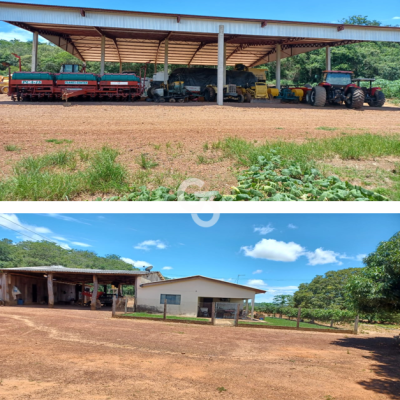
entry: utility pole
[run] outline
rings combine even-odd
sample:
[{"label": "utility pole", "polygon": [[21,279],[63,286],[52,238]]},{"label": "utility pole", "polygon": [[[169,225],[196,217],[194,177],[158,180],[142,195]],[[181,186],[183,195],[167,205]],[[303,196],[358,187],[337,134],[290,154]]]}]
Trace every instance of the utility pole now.
[{"label": "utility pole", "polygon": [[239,277],[242,276],[246,276],[244,274],[240,275],[241,274],[238,274],[237,279],[237,285],[239,281]]}]

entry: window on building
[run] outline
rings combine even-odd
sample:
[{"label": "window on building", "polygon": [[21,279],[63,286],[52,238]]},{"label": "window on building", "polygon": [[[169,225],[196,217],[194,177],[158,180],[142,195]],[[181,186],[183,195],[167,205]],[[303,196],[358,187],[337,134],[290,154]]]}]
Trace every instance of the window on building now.
[{"label": "window on building", "polygon": [[181,303],[181,295],[163,294],[161,294],[160,297],[160,304],[164,304],[165,299],[167,300],[167,304],[176,305],[180,305]]}]

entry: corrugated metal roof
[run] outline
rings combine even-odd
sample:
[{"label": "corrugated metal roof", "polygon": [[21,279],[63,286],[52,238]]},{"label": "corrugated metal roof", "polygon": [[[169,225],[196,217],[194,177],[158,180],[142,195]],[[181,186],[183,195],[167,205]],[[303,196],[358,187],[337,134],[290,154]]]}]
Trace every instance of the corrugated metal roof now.
[{"label": "corrugated metal roof", "polygon": [[96,274],[101,275],[101,274],[124,275],[146,275],[154,273],[159,274],[159,272],[153,271],[150,272],[144,271],[112,270],[92,269],[68,268],[61,266],[39,266],[37,267],[31,267],[9,268],[0,268],[0,271],[5,272],[21,271],[26,272],[40,272],[47,273],[51,272],[64,273],[91,274]]},{"label": "corrugated metal roof", "polygon": [[207,277],[200,275],[194,275],[196,276],[192,276],[181,278],[171,279],[162,281],[146,283],[139,285],[142,287],[159,284],[163,284],[174,283],[199,278],[208,280],[216,282],[221,284],[225,284],[254,291],[256,293],[266,293],[266,291],[261,289],[256,288],[243,285],[236,284],[234,283],[221,280]]}]

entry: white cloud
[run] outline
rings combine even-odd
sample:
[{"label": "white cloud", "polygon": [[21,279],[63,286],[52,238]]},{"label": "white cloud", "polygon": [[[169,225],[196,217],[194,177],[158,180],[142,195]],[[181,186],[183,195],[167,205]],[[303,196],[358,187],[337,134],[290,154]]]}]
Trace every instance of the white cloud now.
[{"label": "white cloud", "polygon": [[400,19],[400,17],[399,16],[395,16],[395,17],[392,18],[396,20]]},{"label": "white cloud", "polygon": [[27,41],[32,41],[33,39],[33,34],[30,32],[23,29],[17,28],[13,28],[11,31],[7,32],[0,32],[0,39],[7,40],[13,40],[15,39],[26,42]]},{"label": "white cloud", "polygon": [[49,228],[43,227],[35,226],[23,223],[19,219],[15,214],[10,214],[0,213],[0,224],[4,227],[16,231],[22,236],[18,236],[19,239],[37,241],[45,240],[46,238],[37,234],[44,234],[53,233]]},{"label": "white cloud", "polygon": [[64,249],[69,250],[71,250],[71,247],[67,244],[62,243],[58,243],[58,245]]},{"label": "white cloud", "polygon": [[73,244],[77,246],[84,247],[93,247],[90,245],[85,243],[79,242],[70,242]]},{"label": "white cloud", "polygon": [[68,240],[60,236],[53,236],[53,239],[63,241],[68,241]]},{"label": "white cloud", "polygon": [[143,261],[136,261],[129,258],[123,257],[121,257],[121,261],[122,260],[127,263],[132,265],[133,266],[137,268],[142,268],[146,267],[151,266],[151,264],[147,262]]},{"label": "white cloud", "polygon": [[254,274],[259,274],[263,272],[262,270],[257,270],[252,273]]},{"label": "white cloud", "polygon": [[146,240],[134,246],[135,249],[146,250],[146,251],[150,250],[150,247],[155,247],[158,249],[164,249],[167,247],[166,244],[159,240]]},{"label": "white cloud", "polygon": [[289,229],[297,229],[298,227],[293,224],[290,223],[288,226]]},{"label": "white cloud", "polygon": [[342,265],[342,262],[337,259],[337,257],[340,257],[340,254],[330,250],[324,250],[323,248],[319,248],[312,252],[308,252],[305,254],[307,257],[309,261],[308,265],[320,265],[333,263],[337,263],[338,265]]},{"label": "white cloud", "polygon": [[300,256],[304,254],[305,250],[302,246],[293,242],[288,243],[281,241],[277,241],[273,239],[263,239],[253,247],[249,246],[245,246],[241,248],[244,252],[246,256],[271,260],[275,261],[292,262],[297,260]]},{"label": "white cloud", "polygon": [[58,219],[70,222],[75,222],[84,224],[89,225],[91,225],[90,224],[83,222],[77,219],[66,215],[54,213],[48,213],[47,216]]},{"label": "white cloud", "polygon": [[266,226],[254,227],[254,232],[259,232],[260,235],[265,235],[273,231],[274,231],[275,227],[274,229],[271,224],[269,224]]},{"label": "white cloud", "polygon": [[173,268],[169,266],[166,266],[161,269],[165,270],[172,270]]},{"label": "white cloud", "polygon": [[265,286],[267,285],[263,280],[259,279],[250,279],[252,280],[248,280],[247,283],[248,286],[257,286],[255,287]]},{"label": "white cloud", "polygon": [[356,256],[356,260],[359,261],[363,261],[363,259],[368,255],[366,254],[359,254]]},{"label": "white cloud", "polygon": [[286,286],[280,287],[266,286],[268,287],[263,286],[265,287],[260,287],[260,289],[267,290],[267,293],[263,294],[260,294],[256,295],[256,302],[272,302],[274,296],[279,295],[285,294],[286,295],[292,295],[298,290],[298,286]]}]

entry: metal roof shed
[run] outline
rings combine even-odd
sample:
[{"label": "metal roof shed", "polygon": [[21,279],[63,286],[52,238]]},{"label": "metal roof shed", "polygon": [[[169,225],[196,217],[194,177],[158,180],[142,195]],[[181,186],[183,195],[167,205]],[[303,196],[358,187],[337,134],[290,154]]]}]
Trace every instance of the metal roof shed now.
[{"label": "metal roof shed", "polygon": [[[225,66],[242,63],[252,67],[277,60],[277,87],[280,87],[280,59],[325,47],[327,48],[327,68],[330,69],[330,47],[363,41],[375,41],[400,42],[400,28],[396,27],[364,26],[257,19],[232,18],[128,11],[4,2],[0,2],[0,20],[10,23],[33,33],[33,69],[36,71],[38,34],[84,61],[100,61],[104,72],[104,61],[125,62],[164,62],[165,72],[169,63],[195,65],[218,65],[218,87],[222,89]],[[218,104],[222,104],[222,90],[218,90],[219,95]]]},{"label": "metal roof shed", "polygon": [[[82,285],[83,289],[85,284],[93,282],[92,309],[95,309],[98,287],[99,284],[111,284],[119,288],[123,285],[136,285],[138,278],[143,278],[148,282],[163,280],[165,279],[160,272],[113,270],[66,268],[62,266],[39,266],[37,267],[5,268],[0,268],[0,297],[8,304],[13,304],[12,293],[13,286],[21,286],[20,290],[24,297],[30,302],[36,303],[32,298],[32,285],[36,285],[38,289],[42,288],[40,297],[48,297],[48,303],[49,307],[53,307],[55,302],[54,295],[54,289],[55,285],[67,285],[71,286]],[[75,297],[75,289],[71,292]],[[37,297],[36,302],[39,302]]]}]

